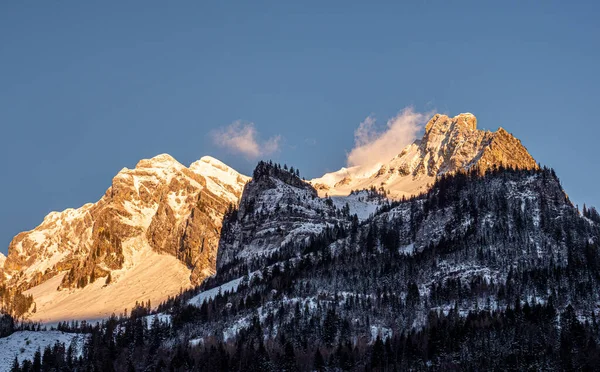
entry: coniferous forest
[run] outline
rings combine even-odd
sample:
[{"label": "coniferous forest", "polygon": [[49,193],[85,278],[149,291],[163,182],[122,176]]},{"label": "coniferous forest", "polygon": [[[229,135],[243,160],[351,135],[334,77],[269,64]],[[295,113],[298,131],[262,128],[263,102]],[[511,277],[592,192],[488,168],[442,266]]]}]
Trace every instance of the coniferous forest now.
[{"label": "coniferous forest", "polygon": [[[142,302],[127,315],[115,316],[98,324],[60,323],[57,330],[88,335],[80,351],[73,345],[58,344],[38,351],[33,361],[13,362],[13,371],[378,371],[437,370],[596,370],[600,364],[598,304],[600,299],[600,219],[596,209],[585,206],[581,212],[566,196],[554,171],[546,168],[536,170],[494,169],[482,174],[475,170],[440,177],[427,193],[391,203],[375,190],[364,192],[365,199],[378,204],[377,212],[360,220],[351,213],[352,206],[338,206],[329,198],[315,198],[311,188],[299,180],[297,173],[269,163],[260,163],[237,208],[231,208],[225,217],[216,274],[200,286],[170,299],[153,311],[149,303]],[[302,239],[285,239],[301,225],[314,224],[319,219],[326,227]],[[266,254],[240,255],[240,245],[247,249],[268,246],[270,241],[284,241],[280,248]],[[282,195],[280,205],[267,207],[264,200],[275,192]]]}]

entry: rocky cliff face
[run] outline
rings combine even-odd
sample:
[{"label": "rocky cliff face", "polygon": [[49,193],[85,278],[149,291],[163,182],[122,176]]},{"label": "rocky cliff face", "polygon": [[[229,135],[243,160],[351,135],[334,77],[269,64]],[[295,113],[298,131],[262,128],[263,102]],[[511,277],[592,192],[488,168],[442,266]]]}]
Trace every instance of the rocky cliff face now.
[{"label": "rocky cliff face", "polygon": [[3,274],[2,272],[4,264],[6,260],[6,256],[0,252],[0,277],[1,279]]},{"label": "rocky cliff face", "polygon": [[40,225],[33,230],[21,233],[14,238],[9,247],[9,253],[3,266],[8,285],[26,289],[40,284],[60,274],[64,275],[58,288],[81,288],[98,279],[107,277],[114,270],[126,270],[139,264],[135,259],[136,254],[146,249],[174,256],[190,269],[190,283],[197,283],[214,272],[216,252],[219,238],[222,218],[230,203],[236,203],[248,178],[236,172],[216,159],[205,157],[186,168],[169,155],[160,155],[153,158],[140,161],[134,169],[123,169],[114,178],[111,186],[97,203],[87,204],[82,207],[49,214]]},{"label": "rocky cliff face", "polygon": [[309,184],[298,178],[295,174],[276,165],[261,162],[255,169],[252,181],[246,185],[237,211],[232,211],[225,219],[227,228],[223,230],[217,257],[217,267],[222,269],[226,267],[231,276],[242,275],[248,271],[260,269],[275,256],[280,257],[294,256],[304,245],[309,244],[312,237],[328,231],[332,231],[348,224],[351,217],[349,212],[343,213],[332,200],[319,198],[315,189]]},{"label": "rocky cliff face", "polygon": [[399,152],[399,154],[387,163],[355,167],[341,170],[311,181],[320,194],[339,195],[348,194],[351,190],[373,187],[386,191],[393,198],[415,195],[426,190],[441,175],[475,167],[482,172],[500,166],[519,169],[537,169],[537,163],[518,139],[501,128],[494,132],[478,130],[476,117],[468,112],[451,118],[445,115],[436,114],[426,125],[423,137]]}]

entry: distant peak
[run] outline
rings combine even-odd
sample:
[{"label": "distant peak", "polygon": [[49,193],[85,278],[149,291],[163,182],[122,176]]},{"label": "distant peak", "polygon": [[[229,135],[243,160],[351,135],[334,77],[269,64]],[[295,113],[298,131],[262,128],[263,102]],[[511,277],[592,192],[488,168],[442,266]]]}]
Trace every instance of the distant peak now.
[{"label": "distant peak", "polygon": [[189,168],[193,171],[202,175],[211,174],[216,170],[227,173],[232,174],[238,175],[239,173],[229,166],[221,161],[213,157],[209,156],[203,156],[203,157],[191,164]]},{"label": "distant peak", "polygon": [[464,112],[452,117],[439,113],[433,115],[426,125],[423,137],[402,149],[398,149],[399,153],[387,163],[339,170],[310,181],[322,194],[341,195],[349,193],[353,190],[374,186],[388,190],[393,197],[415,195],[426,190],[436,177],[445,174],[476,167],[483,171],[502,165],[507,168],[534,169],[538,167],[536,162],[519,140],[502,128],[494,132],[477,129],[477,117],[469,112]]},{"label": "distant peak", "polygon": [[170,155],[166,153],[164,153],[155,156],[149,160],[156,162],[172,162],[177,160]]},{"label": "distant peak", "polygon": [[174,166],[181,166],[181,164],[174,158],[170,155],[165,153],[155,156],[150,159],[145,159],[141,160],[137,163],[136,168],[168,168]]},{"label": "distant peak", "polygon": [[206,156],[201,157],[199,160],[207,163],[216,162],[222,163],[221,162],[221,161],[211,156],[206,155]]},{"label": "distant peak", "polygon": [[209,156],[203,156],[199,161],[203,162],[204,163],[209,164],[221,169],[226,168],[228,169],[231,168],[221,161],[213,157]]}]

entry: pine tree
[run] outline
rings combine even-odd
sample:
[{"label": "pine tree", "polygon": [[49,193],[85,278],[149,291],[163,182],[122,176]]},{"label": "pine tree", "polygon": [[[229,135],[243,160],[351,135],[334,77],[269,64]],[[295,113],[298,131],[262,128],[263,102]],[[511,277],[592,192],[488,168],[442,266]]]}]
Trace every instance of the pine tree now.
[{"label": "pine tree", "polygon": [[50,370],[54,367],[53,362],[53,355],[52,350],[49,345],[45,347],[42,357],[42,360],[41,365],[43,366],[44,370]]},{"label": "pine tree", "polygon": [[20,372],[21,369],[20,368],[19,362],[17,357],[15,355],[15,358],[12,365],[11,370],[11,372]]},{"label": "pine tree", "polygon": [[288,340],[285,344],[284,349],[284,353],[283,370],[288,371],[297,371],[296,357],[295,356],[294,349],[292,345]]},{"label": "pine tree", "polygon": [[380,336],[378,335],[374,344],[371,357],[371,366],[374,370],[385,365],[384,359],[385,353],[383,341],[382,341]]},{"label": "pine tree", "polygon": [[40,372],[41,370],[41,352],[39,348],[38,348],[34,354],[33,365],[32,367],[34,372]]},{"label": "pine tree", "polygon": [[321,372],[325,371],[325,362],[323,357],[319,349],[317,349],[315,354],[314,361],[314,369],[319,372]]}]

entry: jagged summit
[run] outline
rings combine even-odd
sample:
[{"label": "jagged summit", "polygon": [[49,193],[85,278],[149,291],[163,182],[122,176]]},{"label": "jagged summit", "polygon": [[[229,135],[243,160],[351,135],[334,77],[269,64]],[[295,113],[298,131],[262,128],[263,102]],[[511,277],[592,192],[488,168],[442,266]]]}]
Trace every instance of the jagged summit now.
[{"label": "jagged summit", "polygon": [[453,117],[440,114],[434,115],[426,125],[423,137],[400,151],[393,159],[383,164],[345,168],[310,181],[321,195],[348,195],[352,190],[374,187],[386,192],[392,198],[415,195],[426,190],[440,175],[476,167],[482,171],[500,166],[524,169],[537,169],[537,163],[520,141],[501,127],[495,133],[477,129],[477,119],[472,113],[463,113]]},{"label": "jagged summit", "polygon": [[[204,157],[187,168],[167,153],[149,159],[140,160],[134,169],[123,168],[112,180],[112,184],[98,202],[85,204],[81,207],[48,214],[40,225],[33,230],[18,234],[9,245],[8,258],[0,260],[0,281],[33,295],[38,309],[33,318],[46,321],[61,315],[74,318],[96,318],[131,307],[135,301],[147,297],[155,304],[214,273],[222,218],[229,205],[237,202],[249,178],[241,174],[214,158]],[[82,306],[93,297],[94,306]],[[107,280],[111,285],[103,287]]]},{"label": "jagged summit", "polygon": [[440,131],[445,132],[455,129],[463,128],[470,131],[475,131],[477,128],[477,120],[475,116],[471,113],[462,113],[450,119],[447,115],[437,114],[433,116],[427,124],[425,128],[425,134],[429,133],[432,129],[436,128]]},{"label": "jagged summit", "polygon": [[183,165],[170,155],[165,153],[166,154],[161,154],[154,157],[150,159],[142,159],[137,163],[136,168],[162,168],[179,167],[183,167]]},{"label": "jagged summit", "polygon": [[312,189],[312,186],[301,180],[292,167],[289,170],[284,168],[282,169],[280,165],[262,161],[260,161],[253,172],[253,180],[257,182],[265,182],[274,187],[271,177],[277,179],[291,186],[302,188]]}]

